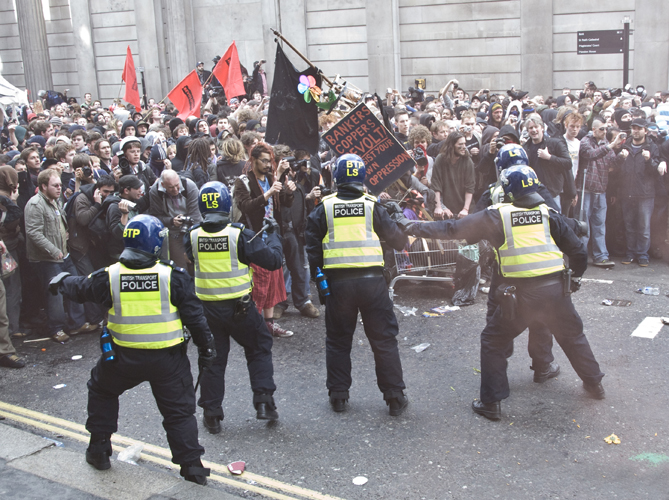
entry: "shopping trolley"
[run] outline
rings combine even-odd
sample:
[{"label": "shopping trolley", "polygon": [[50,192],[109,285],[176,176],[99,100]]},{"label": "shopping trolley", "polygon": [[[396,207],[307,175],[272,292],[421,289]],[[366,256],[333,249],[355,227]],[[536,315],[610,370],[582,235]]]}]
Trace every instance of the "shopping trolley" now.
[{"label": "shopping trolley", "polygon": [[470,245],[464,240],[441,240],[410,237],[408,245],[401,251],[393,250],[394,263],[389,268],[392,279],[389,286],[389,296],[393,300],[395,284],[400,280],[413,280],[447,282],[453,282],[458,254],[462,254],[467,258],[474,261],[478,261],[479,255],[478,244]]}]

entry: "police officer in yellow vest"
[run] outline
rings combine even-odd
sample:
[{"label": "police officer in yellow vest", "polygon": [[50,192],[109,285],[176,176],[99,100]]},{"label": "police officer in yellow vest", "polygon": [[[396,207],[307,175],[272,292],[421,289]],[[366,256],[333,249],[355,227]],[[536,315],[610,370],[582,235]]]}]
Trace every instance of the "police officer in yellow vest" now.
[{"label": "police officer in yellow vest", "polygon": [[220,422],[224,416],[222,405],[225,389],[225,373],[230,346],[230,336],[244,348],[256,412],[256,418],[264,420],[277,420],[278,416],[273,398],[276,388],[273,378],[272,348],[273,340],[264,320],[251,298],[252,279],[251,262],[268,270],[280,269],[282,265],[282,244],[277,230],[278,225],[272,218],[265,243],[260,236],[254,238],[254,232],[245,229],[243,224],[230,223],[231,197],[227,187],[220,182],[209,182],[203,185],[199,193],[199,208],[205,220],[199,225],[193,227],[185,239],[186,254],[195,265],[195,292],[203,304],[205,316],[213,333],[218,355],[211,369],[204,372],[201,377],[201,390],[198,405],[204,409],[203,424],[212,435],[221,432]]},{"label": "police officer in yellow vest", "polygon": [[[555,361],[552,351],[553,344],[551,330],[545,325],[536,322],[528,326],[528,352],[532,360],[531,368],[534,372],[533,380],[537,383],[542,383],[559,375],[561,366]],[[498,178],[501,172],[515,165],[522,165],[529,166],[529,160],[523,147],[518,144],[512,143],[503,146],[499,151],[494,161]],[[486,210],[490,205],[505,202],[505,193],[502,183],[498,179],[498,182],[490,185],[488,190],[484,192],[476,205],[475,212]],[[541,184],[537,188],[536,193],[541,196],[548,207],[556,210],[560,208],[555,202],[545,185]],[[498,306],[498,301],[495,293],[490,293],[487,298],[487,320],[491,318]],[[495,290],[501,282],[497,264],[493,262],[490,288]],[[574,219],[566,219],[572,229],[576,231]]]},{"label": "police officer in yellow vest", "polygon": [[380,239],[397,250],[403,249],[408,240],[397,224],[391,220],[386,210],[376,203],[374,198],[363,193],[365,166],[359,155],[347,154],[338,158],[333,175],[338,192],[324,198],[309,216],[306,231],[306,244],[312,279],[316,278],[319,268],[327,277],[331,293],[325,300],[327,386],[333,411],[344,411],[352,381],[350,353],[359,310],[375,358],[377,383],[389,408],[390,415],[399,416],[408,405],[408,399],[403,392],[405,388],[397,341],[398,325],[383,273],[384,260]]},{"label": "police officer in yellow vest", "polygon": [[[561,215],[546,206],[542,197],[537,194],[538,178],[530,166],[513,166],[501,172],[500,176],[506,195],[513,203],[499,203],[459,221],[445,221],[414,224],[408,231],[418,237],[449,239],[465,239],[471,244],[486,238],[495,247],[502,283],[497,290],[500,303],[481,334],[481,382],[480,399],[473,402],[472,407],[475,412],[492,420],[501,419],[501,400],[509,397],[509,386],[506,371],[507,357],[512,351],[513,340],[530,325],[540,323],[548,326],[578,375],[583,381],[583,387],[594,398],[603,399],[605,394],[601,381],[604,375],[601,371],[583,331],[583,324],[571,301],[569,293],[580,288],[580,278],[588,266],[586,249]],[[563,253],[568,255],[573,277],[565,281]]]},{"label": "police officer in yellow vest", "polygon": [[149,382],[158,407],[164,418],[163,423],[175,463],[181,465],[181,475],[188,481],[205,484],[210,469],[204,469],[200,459],[205,449],[199,445],[193,382],[183,331],[186,325],[199,349],[199,370],[211,367],[216,356],[214,341],[204,316],[202,306],[195,294],[192,280],[185,270],[174,266],[171,261],[159,261],[158,257],[167,231],[157,218],[147,215],[138,215],[127,224],[123,236],[125,248],[120,257],[120,262],[87,276],[75,277],[62,273],[52,280],[50,287],[52,293],[59,292],[77,302],[95,302],[108,308],[108,324],[101,340],[104,354],[90,373],[87,430],[92,434],[86,454],[87,462],[100,470],[110,469],[111,436],[117,429],[119,395],[145,381]]}]

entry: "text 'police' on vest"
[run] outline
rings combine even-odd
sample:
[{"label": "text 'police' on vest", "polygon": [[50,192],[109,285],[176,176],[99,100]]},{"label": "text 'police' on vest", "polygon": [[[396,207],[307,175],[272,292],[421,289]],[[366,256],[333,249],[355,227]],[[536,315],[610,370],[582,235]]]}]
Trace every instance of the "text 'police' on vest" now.
[{"label": "text 'police' on vest", "polygon": [[513,212],[511,214],[511,219],[512,227],[529,225],[542,224],[542,213],[538,210],[531,210],[533,211]]},{"label": "text 'police' on vest", "polygon": [[351,203],[349,204],[335,204],[333,209],[335,218],[342,217],[361,217],[365,215],[364,207],[364,203]]},{"label": "text 'police' on vest", "polygon": [[206,238],[198,237],[198,252],[218,252],[222,251],[226,252],[229,251],[228,240],[228,236],[222,236],[224,237]]},{"label": "text 'police' on vest", "polygon": [[121,275],[121,285],[120,292],[132,292],[155,291],[159,290],[158,274],[139,274],[135,275]]}]

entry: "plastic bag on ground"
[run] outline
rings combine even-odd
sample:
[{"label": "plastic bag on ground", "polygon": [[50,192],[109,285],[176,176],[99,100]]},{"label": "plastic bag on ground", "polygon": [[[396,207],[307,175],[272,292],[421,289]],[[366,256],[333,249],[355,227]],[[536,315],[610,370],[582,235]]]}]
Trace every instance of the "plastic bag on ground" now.
[{"label": "plastic bag on ground", "polygon": [[473,304],[478,290],[480,275],[480,267],[477,262],[466,258],[463,254],[458,254],[456,260],[456,270],[454,278],[455,292],[452,298],[453,305],[462,306]]},{"label": "plastic bag on ground", "polygon": [[142,443],[136,443],[121,451],[118,455],[118,460],[135,465],[137,465],[137,461],[139,460],[144,444]]}]

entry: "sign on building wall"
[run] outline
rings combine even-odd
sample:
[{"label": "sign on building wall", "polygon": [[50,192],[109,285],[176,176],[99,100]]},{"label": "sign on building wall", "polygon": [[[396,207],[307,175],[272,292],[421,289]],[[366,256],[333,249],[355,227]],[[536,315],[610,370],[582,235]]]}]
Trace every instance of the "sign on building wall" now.
[{"label": "sign on building wall", "polygon": [[587,31],[577,32],[577,54],[581,55],[594,54],[608,54],[623,53],[624,44],[623,39],[623,30],[600,30],[598,31]]}]

